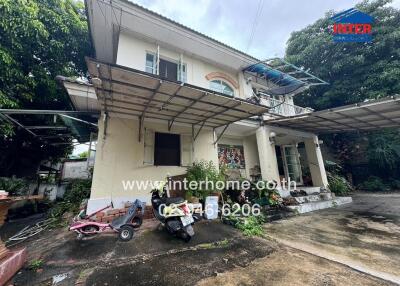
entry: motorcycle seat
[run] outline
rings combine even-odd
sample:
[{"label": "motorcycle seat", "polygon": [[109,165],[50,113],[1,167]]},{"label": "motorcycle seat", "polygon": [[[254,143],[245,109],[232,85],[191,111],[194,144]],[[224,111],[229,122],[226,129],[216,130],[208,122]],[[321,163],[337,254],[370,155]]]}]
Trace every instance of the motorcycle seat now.
[{"label": "motorcycle seat", "polygon": [[176,204],[183,203],[185,201],[184,198],[180,197],[173,197],[171,198],[164,198],[163,197],[162,202],[166,204],[164,205]]}]

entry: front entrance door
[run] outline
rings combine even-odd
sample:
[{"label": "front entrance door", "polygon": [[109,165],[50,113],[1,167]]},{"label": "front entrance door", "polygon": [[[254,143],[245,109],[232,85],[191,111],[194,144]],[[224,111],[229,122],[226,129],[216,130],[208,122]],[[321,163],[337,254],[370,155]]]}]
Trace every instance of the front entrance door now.
[{"label": "front entrance door", "polygon": [[303,184],[301,167],[300,160],[300,156],[296,145],[283,145],[281,151],[283,156],[282,157],[284,165],[284,168],[286,180],[290,179],[291,181],[295,181],[297,185],[301,185]]}]

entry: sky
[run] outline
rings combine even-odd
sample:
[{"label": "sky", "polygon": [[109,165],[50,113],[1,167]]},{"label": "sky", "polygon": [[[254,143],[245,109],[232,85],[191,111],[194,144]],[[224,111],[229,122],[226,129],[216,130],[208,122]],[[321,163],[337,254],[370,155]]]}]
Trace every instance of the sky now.
[{"label": "sky", "polygon": [[[357,0],[239,0],[129,0],[140,5],[224,43],[235,48],[248,53],[260,59],[284,56],[286,43],[290,36],[291,32],[300,30],[323,16],[328,10],[340,11],[351,8],[361,1]],[[87,150],[88,145],[78,145],[74,150],[73,154],[78,154]],[[391,5],[400,9],[400,0],[394,0]]]},{"label": "sky", "polygon": [[[314,22],[325,15],[328,10],[340,11],[351,8],[360,0],[239,0],[129,0],[202,33],[240,50],[248,53],[260,59],[275,57],[280,57],[284,55],[286,42],[290,36],[291,32],[299,30]],[[400,9],[400,0],[395,0],[391,5]],[[251,37],[253,26],[255,26],[253,37]]]}]

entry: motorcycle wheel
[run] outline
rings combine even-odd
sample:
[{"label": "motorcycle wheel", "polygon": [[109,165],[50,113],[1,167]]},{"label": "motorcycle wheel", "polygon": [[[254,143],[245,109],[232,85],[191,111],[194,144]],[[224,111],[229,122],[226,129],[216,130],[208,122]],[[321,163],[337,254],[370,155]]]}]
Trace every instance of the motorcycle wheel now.
[{"label": "motorcycle wheel", "polygon": [[191,239],[191,236],[186,233],[183,233],[182,236],[182,240],[183,238],[184,242],[188,243]]},{"label": "motorcycle wheel", "polygon": [[194,231],[191,225],[187,225],[183,231],[181,236],[186,243],[188,243],[191,239],[194,234]]},{"label": "motorcycle wheel", "polygon": [[125,225],[121,227],[119,231],[119,239],[122,241],[126,241],[124,242],[131,240],[134,234],[134,228],[131,226]]}]

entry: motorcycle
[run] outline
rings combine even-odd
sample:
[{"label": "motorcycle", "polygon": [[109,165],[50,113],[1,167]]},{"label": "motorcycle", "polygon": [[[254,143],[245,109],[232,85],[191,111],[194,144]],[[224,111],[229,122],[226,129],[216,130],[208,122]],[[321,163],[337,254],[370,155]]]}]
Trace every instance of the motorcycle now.
[{"label": "motorcycle", "polygon": [[134,234],[135,229],[141,226],[142,222],[142,218],[144,214],[145,204],[139,200],[135,200],[135,202],[130,206],[125,215],[116,218],[110,223],[103,223],[90,220],[94,215],[110,207],[110,205],[89,215],[85,215],[83,211],[78,214],[74,219],[72,223],[69,227],[69,231],[75,231],[77,234],[77,239],[80,240],[87,236],[91,236],[102,233],[118,233],[119,238],[123,241],[127,241],[131,240]]},{"label": "motorcycle", "polygon": [[173,198],[167,197],[166,187],[161,185],[161,188],[152,190],[152,195],[151,200],[154,214],[155,218],[159,220],[169,233],[178,237],[182,238],[185,242],[189,242],[194,235],[194,230],[192,226],[198,218],[193,216],[193,209],[191,205],[187,203],[187,201],[180,197]]}]

